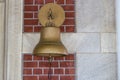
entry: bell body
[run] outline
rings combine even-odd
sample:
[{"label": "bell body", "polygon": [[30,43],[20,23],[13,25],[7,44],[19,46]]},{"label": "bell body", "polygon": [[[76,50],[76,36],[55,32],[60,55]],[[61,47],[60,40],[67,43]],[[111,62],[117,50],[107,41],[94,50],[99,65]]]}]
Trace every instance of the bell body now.
[{"label": "bell body", "polygon": [[34,55],[41,56],[63,56],[67,55],[67,51],[63,44],[62,43],[60,37],[60,29],[56,27],[43,27],[41,31],[41,37],[39,42],[36,46],[33,52]]}]

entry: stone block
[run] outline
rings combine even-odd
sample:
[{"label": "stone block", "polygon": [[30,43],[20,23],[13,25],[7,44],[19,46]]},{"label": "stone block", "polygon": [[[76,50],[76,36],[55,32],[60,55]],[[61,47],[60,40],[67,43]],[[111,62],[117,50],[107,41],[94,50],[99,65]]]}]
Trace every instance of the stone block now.
[{"label": "stone block", "polygon": [[76,62],[77,60],[76,65],[76,69],[77,79],[75,80],[117,80],[117,58],[116,60],[117,56],[116,58],[117,55],[113,53],[109,54],[102,54],[98,53],[88,54],[90,53],[86,54],[82,54],[82,53],[80,54],[76,54]]},{"label": "stone block", "polygon": [[115,0],[76,0],[76,20],[77,32],[115,32]]},{"label": "stone block", "polygon": [[116,33],[102,33],[101,36],[101,48],[102,52],[116,52]]},{"label": "stone block", "polygon": [[[64,33],[61,35],[61,39],[63,43],[67,49],[69,53],[82,52],[100,52],[100,35],[97,33]],[[28,33],[24,33],[23,36],[23,53],[32,53],[35,46],[39,41],[39,37],[40,39],[39,35],[41,34],[37,33],[39,34],[35,33],[37,34]]]}]

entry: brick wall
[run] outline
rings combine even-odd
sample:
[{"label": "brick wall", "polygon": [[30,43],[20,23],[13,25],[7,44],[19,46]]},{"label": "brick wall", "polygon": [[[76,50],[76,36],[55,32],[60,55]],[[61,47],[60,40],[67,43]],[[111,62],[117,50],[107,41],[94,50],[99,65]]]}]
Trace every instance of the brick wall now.
[{"label": "brick wall", "polygon": [[57,3],[59,4],[64,8],[66,17],[65,21],[61,27],[61,32],[74,32],[75,30],[75,13],[74,4],[74,0],[24,0],[24,25],[23,32],[39,32],[41,28],[41,24],[39,24],[38,19],[38,11],[44,4],[49,3],[55,3],[53,2],[58,1]]},{"label": "brick wall", "polygon": [[[48,73],[49,67],[49,63],[46,57],[42,57],[34,56],[30,54],[24,54],[23,57],[23,80],[48,80]],[[69,55],[64,57],[54,57],[52,63],[52,80],[75,80],[75,56],[72,54]]]},{"label": "brick wall", "polygon": [[[44,4],[49,3],[55,3],[55,1],[57,1],[57,4],[61,5],[65,11],[65,22],[61,26],[60,28],[61,32],[75,32],[75,13],[74,4],[74,0],[28,0],[24,0],[24,25],[23,32],[39,32],[41,28],[41,24],[38,21],[38,12],[39,10]],[[46,57],[40,57],[34,56],[30,54],[24,54],[23,57],[23,80],[48,80],[48,77],[49,63]],[[71,54],[65,57],[55,57],[53,58],[52,67],[52,80],[75,80],[75,67],[74,63],[75,59],[73,54]]]}]

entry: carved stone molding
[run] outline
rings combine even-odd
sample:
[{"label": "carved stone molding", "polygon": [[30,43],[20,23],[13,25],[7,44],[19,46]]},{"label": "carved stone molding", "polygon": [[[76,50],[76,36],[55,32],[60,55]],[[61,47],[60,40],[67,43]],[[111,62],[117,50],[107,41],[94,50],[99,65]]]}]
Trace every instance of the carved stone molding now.
[{"label": "carved stone molding", "polygon": [[23,18],[23,0],[6,0],[6,17],[5,21],[6,25],[4,26],[6,26],[5,35],[6,33],[5,42],[6,40],[5,45],[5,58],[6,56],[5,70],[6,74],[5,72],[5,80],[22,80],[22,75],[21,77],[22,71],[22,66],[21,68],[22,62],[21,57],[22,57],[21,55],[22,51],[21,53],[22,49],[21,51],[22,47],[22,34]]}]

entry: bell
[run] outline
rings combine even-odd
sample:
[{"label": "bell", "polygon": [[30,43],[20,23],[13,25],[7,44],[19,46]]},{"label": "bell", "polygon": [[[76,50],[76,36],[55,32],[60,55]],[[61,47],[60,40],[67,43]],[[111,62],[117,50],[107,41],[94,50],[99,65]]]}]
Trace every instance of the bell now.
[{"label": "bell", "polygon": [[39,21],[42,25],[41,33],[41,37],[39,42],[34,49],[33,54],[39,56],[63,56],[67,55],[67,51],[63,44],[62,43],[60,39],[60,28],[59,28],[62,23],[63,23],[65,18],[65,14],[63,8],[57,4],[53,3],[49,3],[45,5],[40,9],[39,15],[38,13]]},{"label": "bell", "polygon": [[63,44],[62,43],[60,39],[60,29],[55,27],[44,27],[46,28],[42,28],[40,41],[36,46],[33,53],[35,54],[33,55],[42,56],[63,56],[67,55],[67,51]]}]

